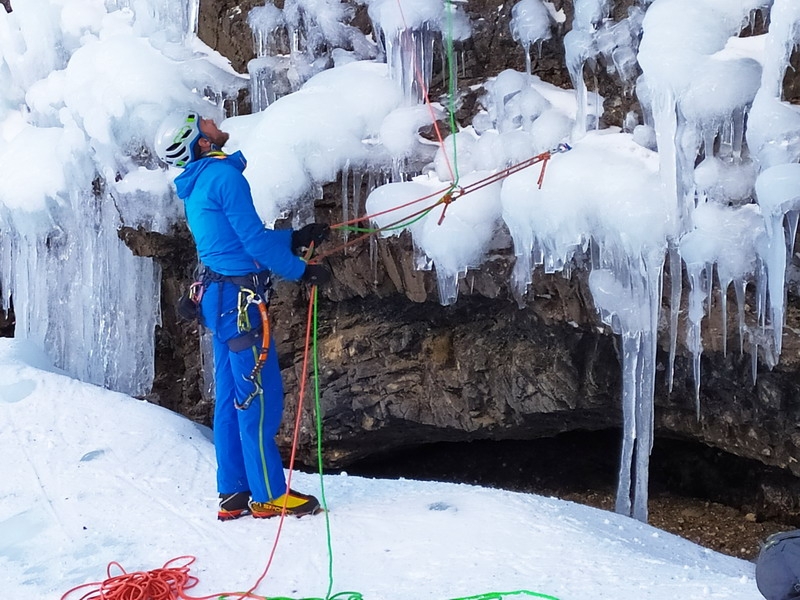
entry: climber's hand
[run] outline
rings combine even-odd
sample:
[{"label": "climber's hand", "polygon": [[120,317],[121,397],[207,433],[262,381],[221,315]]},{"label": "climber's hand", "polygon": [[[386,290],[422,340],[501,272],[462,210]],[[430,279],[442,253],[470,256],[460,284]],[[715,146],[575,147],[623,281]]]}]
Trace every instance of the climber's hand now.
[{"label": "climber's hand", "polygon": [[323,285],[329,282],[331,278],[331,272],[326,266],[318,264],[308,264],[303,275],[302,275],[300,280],[311,285]]}]

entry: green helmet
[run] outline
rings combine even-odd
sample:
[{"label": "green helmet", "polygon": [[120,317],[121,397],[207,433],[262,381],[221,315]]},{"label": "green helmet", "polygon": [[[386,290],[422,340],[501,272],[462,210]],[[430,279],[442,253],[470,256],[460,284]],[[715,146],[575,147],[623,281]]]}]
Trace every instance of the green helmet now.
[{"label": "green helmet", "polygon": [[201,116],[195,111],[184,111],[171,114],[161,124],[156,134],[155,143],[155,151],[159,158],[168,165],[183,168],[196,158],[194,151],[197,141],[204,135],[200,130],[199,126]]}]

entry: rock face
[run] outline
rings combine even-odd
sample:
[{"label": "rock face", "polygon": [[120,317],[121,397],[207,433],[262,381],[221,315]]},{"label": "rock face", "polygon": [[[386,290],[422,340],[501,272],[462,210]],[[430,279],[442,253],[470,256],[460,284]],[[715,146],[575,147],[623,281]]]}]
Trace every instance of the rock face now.
[{"label": "rock face", "polygon": [[[621,371],[618,341],[597,317],[586,282],[587,272],[577,263],[570,279],[538,272],[522,309],[507,287],[513,260],[510,238],[500,235],[495,255],[461,282],[457,304],[445,308],[439,304],[434,273],[414,270],[411,243],[406,237],[365,241],[327,259],[335,280],[319,292],[318,339],[324,458],[327,467],[342,467],[371,454],[425,442],[488,439],[530,439],[575,430],[597,430],[621,426]],[[789,291],[783,355],[772,371],[759,364],[755,384],[749,354],[740,355],[736,323],[728,322],[728,350],[723,352],[719,306],[705,324],[699,419],[696,414],[691,362],[683,344],[679,343],[673,391],[666,390],[668,307],[664,304],[656,395],[656,435],[687,438],[800,475],[800,304],[793,285]],[[212,404],[201,393],[197,326],[176,320],[173,306],[194,265],[191,238],[184,229],[168,239],[156,239],[148,232],[128,231],[120,233],[135,253],[154,257],[164,266],[164,327],[158,332],[157,380],[151,400],[209,424]],[[473,36],[463,47],[463,88],[508,68],[524,70],[523,50],[511,39],[508,26],[512,3],[470,0],[466,8],[475,26]],[[287,392],[285,425],[279,434],[282,446],[289,448],[298,399],[298,379],[302,367],[308,306],[307,291],[296,284],[280,284],[270,311]],[[230,59],[234,67],[243,72],[253,50],[245,15],[254,2],[201,2],[200,36]],[[554,0],[555,9],[564,9],[567,19],[557,36],[544,44],[533,71],[549,83],[572,87],[564,66],[562,37],[571,23],[572,2]],[[617,126],[625,113],[639,107],[608,74],[600,73],[597,83],[607,103],[606,119]],[[316,432],[312,417],[313,383],[308,383],[299,441],[299,461],[316,464]],[[331,185],[316,207],[317,220],[334,223],[342,220],[337,197],[340,186]],[[781,498],[785,511],[799,512],[795,496]],[[465,97],[458,119],[469,124],[469,98]],[[794,97],[798,82],[789,78],[786,97]],[[615,13],[625,13],[630,2],[616,2]],[[727,314],[736,314],[732,300]],[[791,265],[790,282],[797,268]]]}]

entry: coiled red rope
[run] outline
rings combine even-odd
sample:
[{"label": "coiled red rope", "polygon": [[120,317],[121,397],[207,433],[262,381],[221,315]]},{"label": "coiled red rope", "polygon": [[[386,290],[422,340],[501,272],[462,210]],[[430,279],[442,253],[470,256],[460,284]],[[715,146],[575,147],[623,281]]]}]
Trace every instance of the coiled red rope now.
[{"label": "coiled red rope", "polygon": [[[189,567],[196,559],[191,556],[180,556],[167,561],[162,568],[149,571],[128,572],[117,562],[110,562],[107,568],[108,577],[105,581],[82,584],[71,589],[62,596],[62,600],[79,591],[88,588],[93,588],[79,598],[82,600],[153,600],[187,598],[184,592],[197,584],[199,580],[189,574]],[[121,573],[115,576],[112,572],[115,566]]]}]

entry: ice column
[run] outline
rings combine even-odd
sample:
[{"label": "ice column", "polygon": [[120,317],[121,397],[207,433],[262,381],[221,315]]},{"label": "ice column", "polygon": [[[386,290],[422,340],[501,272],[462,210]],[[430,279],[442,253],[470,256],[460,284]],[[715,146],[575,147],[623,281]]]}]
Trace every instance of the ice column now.
[{"label": "ice column", "polygon": [[4,210],[0,220],[0,255],[4,256],[2,273],[3,309],[8,309],[9,295],[13,296],[17,337],[31,340],[44,349],[56,365],[81,380],[133,395],[148,394],[154,375],[154,330],[159,318],[160,271],[151,259],[135,257],[118,237],[119,214],[107,193],[93,196],[91,181],[78,176],[71,182],[69,194],[48,201],[48,212],[32,215]]},{"label": "ice column", "polygon": [[[160,318],[160,270],[152,259],[135,256],[119,237],[121,225],[164,232],[180,215],[166,174],[155,163],[150,147],[157,122],[175,106],[207,105],[194,91],[219,84],[229,90],[220,69],[203,58],[197,46],[182,43],[189,29],[186,2],[132,2],[122,11],[113,2],[107,5],[110,14],[101,19],[92,12],[71,14],[70,28],[60,29],[60,8],[45,0],[33,0],[17,5],[11,15],[0,14],[0,120],[0,171],[4,185],[0,187],[0,284],[3,310],[14,304],[17,336],[39,343],[58,366],[79,379],[137,396],[150,393],[154,374],[154,332]],[[230,86],[242,85],[231,75]]]},{"label": "ice column", "polygon": [[592,269],[589,280],[592,297],[603,321],[620,337],[622,343],[623,437],[615,511],[645,522],[648,516],[647,506],[649,471],[649,457],[652,449],[654,413],[653,402],[655,382],[658,319],[659,315],[664,254],[663,248],[655,248],[640,257],[614,257],[610,260],[599,260],[599,266]]}]

